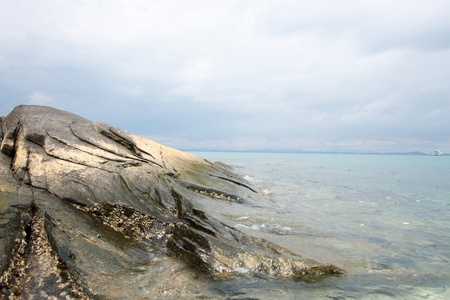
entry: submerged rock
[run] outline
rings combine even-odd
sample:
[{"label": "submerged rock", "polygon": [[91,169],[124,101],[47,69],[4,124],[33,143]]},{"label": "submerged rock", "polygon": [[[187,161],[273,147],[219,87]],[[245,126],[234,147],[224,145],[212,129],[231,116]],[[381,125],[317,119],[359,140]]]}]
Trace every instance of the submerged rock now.
[{"label": "submerged rock", "polygon": [[233,274],[238,273],[263,274],[284,277],[299,277],[315,275],[338,275],[344,272],[339,268],[307,259],[262,239],[247,235],[210,216],[207,212],[195,207],[195,198],[207,197],[212,201],[234,201],[246,205],[261,197],[256,190],[235,174],[224,164],[211,162],[134,135],[116,127],[102,123],[95,123],[70,113],[43,106],[18,106],[5,118],[1,117],[0,188],[0,287],[3,295],[26,297],[35,294],[60,297],[64,295],[77,298],[105,297],[110,298],[142,297],[153,291],[147,286],[137,291],[126,283],[149,279],[148,272],[151,268],[167,270],[165,263],[171,257],[213,274]]}]

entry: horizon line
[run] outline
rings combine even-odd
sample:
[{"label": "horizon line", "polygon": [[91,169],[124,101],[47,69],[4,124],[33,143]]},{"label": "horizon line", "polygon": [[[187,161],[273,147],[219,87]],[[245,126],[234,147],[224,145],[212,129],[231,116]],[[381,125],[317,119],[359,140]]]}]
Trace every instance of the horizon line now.
[{"label": "horizon line", "polygon": [[[428,153],[420,151],[400,152],[368,152],[346,151],[320,151],[298,150],[264,149],[231,150],[233,149],[226,150],[220,149],[192,149],[185,148],[187,149],[178,149],[186,152],[238,152],[261,153],[296,153],[319,154],[354,154],[377,155],[412,155],[433,156],[433,152]],[[449,156],[450,153],[442,153],[438,156]]]}]

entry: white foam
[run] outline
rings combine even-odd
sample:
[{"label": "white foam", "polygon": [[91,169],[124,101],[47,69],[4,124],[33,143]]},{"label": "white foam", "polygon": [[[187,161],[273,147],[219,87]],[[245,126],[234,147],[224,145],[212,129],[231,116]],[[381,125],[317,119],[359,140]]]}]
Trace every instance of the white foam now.
[{"label": "white foam", "polygon": [[248,181],[253,182],[256,180],[248,175],[244,175],[243,178]]},{"label": "white foam", "polygon": [[264,223],[262,224],[255,224],[249,225],[241,223],[239,223],[234,226],[239,227],[258,231],[262,231],[270,233],[274,233],[280,235],[284,235],[292,233],[295,230],[292,228],[287,226],[283,226],[277,223],[273,224]]}]

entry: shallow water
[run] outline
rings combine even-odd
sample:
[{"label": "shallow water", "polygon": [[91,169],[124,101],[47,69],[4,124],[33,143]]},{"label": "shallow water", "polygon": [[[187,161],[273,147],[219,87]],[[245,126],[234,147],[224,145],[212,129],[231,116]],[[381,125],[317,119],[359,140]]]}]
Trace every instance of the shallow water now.
[{"label": "shallow water", "polygon": [[266,194],[265,199],[251,206],[234,203],[214,203],[214,207],[207,207],[208,203],[202,203],[212,214],[244,232],[265,238],[307,257],[339,266],[349,273],[344,277],[329,277],[320,282],[301,282],[242,276],[226,281],[217,281],[214,288],[225,297],[240,299],[248,298],[267,299],[277,298],[290,299],[450,299],[450,157],[392,155],[255,153],[225,152],[192,152],[196,155],[212,161],[220,161],[230,165],[241,175]]}]

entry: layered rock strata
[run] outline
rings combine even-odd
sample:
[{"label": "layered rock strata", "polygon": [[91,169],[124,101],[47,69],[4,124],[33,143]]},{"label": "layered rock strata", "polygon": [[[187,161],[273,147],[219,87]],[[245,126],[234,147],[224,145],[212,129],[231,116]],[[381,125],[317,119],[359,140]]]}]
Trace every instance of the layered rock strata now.
[{"label": "layered rock strata", "polygon": [[307,259],[262,239],[247,235],[214,218],[194,205],[196,197],[207,197],[212,201],[234,201],[246,205],[257,200],[260,196],[256,190],[225,165],[208,161],[137,136],[119,128],[103,123],[95,123],[70,113],[48,107],[36,106],[18,106],[6,117],[1,117],[0,191],[0,286],[2,295],[22,297],[33,295],[83,298],[112,297],[105,287],[116,278],[135,278],[168,256],[184,261],[195,267],[213,274],[234,274],[240,272],[287,277],[344,274],[339,268]]}]

